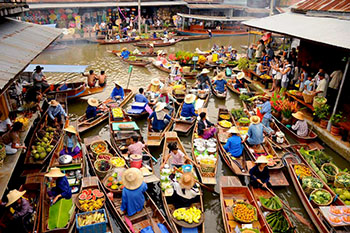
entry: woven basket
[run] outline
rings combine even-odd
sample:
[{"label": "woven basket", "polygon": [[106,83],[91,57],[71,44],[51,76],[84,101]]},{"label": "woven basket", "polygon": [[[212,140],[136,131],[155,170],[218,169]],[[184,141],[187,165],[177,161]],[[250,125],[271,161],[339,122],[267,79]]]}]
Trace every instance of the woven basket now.
[{"label": "woven basket", "polygon": [[336,175],[333,176],[329,174],[324,171],[325,166],[331,166],[335,169],[335,173],[338,174],[339,170],[338,171],[338,167],[333,164],[329,163],[326,163],[321,166],[321,171],[325,176],[328,181],[332,181],[333,182],[335,178]]},{"label": "woven basket", "polygon": [[114,156],[112,154],[107,152],[102,152],[104,153],[99,153],[96,157],[96,159],[105,159],[101,156],[107,157],[105,158],[109,157],[110,158],[105,160],[109,160]]},{"label": "woven basket", "polygon": [[[90,146],[91,150],[96,157],[100,152],[101,153],[108,152],[108,146],[106,142],[102,140],[100,140],[92,142]],[[103,144],[105,147],[106,148],[105,151],[99,152],[99,153],[97,152],[96,152],[94,148],[99,144]]]},{"label": "woven basket", "polygon": [[346,188],[350,190],[350,187],[345,187],[341,182],[340,184],[337,180],[337,177],[344,174],[348,174],[350,173],[341,172],[339,173],[335,176],[334,182],[334,186],[337,188]]},{"label": "woven basket", "polygon": [[316,101],[316,96],[314,96],[313,99],[313,107],[316,108],[321,106],[327,103],[327,99],[323,99],[325,100],[321,102]]},{"label": "woven basket", "polygon": [[6,151],[5,144],[1,143],[0,144],[1,147],[0,152],[0,160],[4,160],[6,156]]},{"label": "woven basket", "polygon": [[98,168],[100,163],[103,161],[107,161],[109,164],[109,161],[104,159],[99,159],[95,161],[94,164],[95,169],[96,173],[100,178],[104,178],[107,174],[112,168],[113,167],[110,163],[110,166],[108,170],[106,171],[102,171],[98,169],[100,168]]},{"label": "woven basket", "polygon": [[[314,200],[310,198],[312,203],[313,203],[317,206],[327,206],[331,204],[333,200],[333,199],[332,195],[331,198],[327,203],[323,204],[318,204],[315,202],[314,201]],[[331,195],[329,192],[330,191],[328,191],[324,189],[315,189],[310,195],[310,196],[315,192],[319,190],[322,190],[328,193]]]},{"label": "woven basket", "polygon": [[200,164],[201,169],[203,173],[214,173],[215,171],[216,164],[215,166],[215,164],[209,165],[211,164]]},{"label": "woven basket", "polygon": [[302,93],[303,97],[305,103],[312,103],[313,101],[313,99],[315,95],[314,93],[309,93],[311,94],[305,93],[304,92]]},{"label": "woven basket", "polygon": [[303,189],[307,195],[309,195],[317,188],[314,188],[306,186],[305,189],[303,186]]}]

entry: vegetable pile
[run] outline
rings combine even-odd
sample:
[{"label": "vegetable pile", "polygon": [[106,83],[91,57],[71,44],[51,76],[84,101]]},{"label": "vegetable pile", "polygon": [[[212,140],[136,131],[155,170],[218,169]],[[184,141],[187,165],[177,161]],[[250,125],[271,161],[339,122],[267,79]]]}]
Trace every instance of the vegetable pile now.
[{"label": "vegetable pile", "polygon": [[317,190],[316,190],[311,193],[310,198],[312,200],[317,204],[319,205],[323,205],[327,204],[331,201],[332,197],[330,193],[327,190],[321,189]]},{"label": "vegetable pile", "polygon": [[231,112],[235,120],[237,120],[243,117],[247,117],[246,113],[244,112],[243,108],[239,108],[241,109],[232,109]]},{"label": "vegetable pile", "polygon": [[281,211],[279,211],[271,213],[265,217],[267,221],[274,233],[281,232],[287,233],[288,232],[293,232],[293,229],[289,227],[288,221],[286,219],[283,215]]},{"label": "vegetable pile", "polygon": [[257,211],[255,207],[251,205],[244,202],[237,202],[234,207],[233,210],[233,215],[236,220],[245,223],[250,223],[257,220]]},{"label": "vegetable pile", "polygon": [[343,174],[338,174],[335,179],[335,182],[341,185],[345,188],[350,188],[350,174],[348,173],[341,173]]},{"label": "vegetable pile", "polygon": [[241,118],[237,121],[241,124],[242,124],[246,125],[250,123],[250,121],[247,117],[243,117]]},{"label": "vegetable pile", "polygon": [[311,172],[309,168],[306,166],[301,164],[299,165],[295,165],[294,168],[296,175],[302,179],[303,178],[307,176],[311,176]]},{"label": "vegetable pile", "polygon": [[329,175],[334,176],[337,174],[336,168],[334,166],[330,165],[326,165],[322,167],[322,170]]},{"label": "vegetable pile", "polygon": [[199,221],[201,217],[202,211],[193,206],[187,209],[186,208],[182,208],[176,209],[173,213],[173,217],[180,221],[181,220],[182,220],[190,224],[195,223],[199,223]]},{"label": "vegetable pile", "polygon": [[280,210],[282,208],[282,204],[279,198],[280,197],[275,196],[270,198],[259,197],[261,203],[263,207],[267,208],[265,209],[274,210]]},{"label": "vegetable pile", "polygon": [[[318,165],[316,165],[313,158],[315,157],[319,157],[319,156],[323,157],[324,156],[320,155],[324,153],[321,151],[308,151],[303,148],[302,147],[299,151],[301,154],[307,161],[311,167],[324,182],[327,182],[327,178],[325,176],[319,168]],[[319,165],[322,166],[322,165],[323,164]]]},{"label": "vegetable pile", "polygon": [[318,179],[314,177],[308,176],[302,179],[302,185],[303,189],[309,188],[310,189],[319,189],[323,188],[323,183]]}]

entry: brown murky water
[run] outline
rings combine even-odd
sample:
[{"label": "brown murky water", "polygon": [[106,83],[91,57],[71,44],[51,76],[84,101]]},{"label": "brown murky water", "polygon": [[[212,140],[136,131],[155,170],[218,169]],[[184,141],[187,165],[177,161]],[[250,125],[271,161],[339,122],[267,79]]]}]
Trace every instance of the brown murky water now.
[{"label": "brown murky water", "polygon": [[[66,49],[54,51],[48,51],[41,54],[33,63],[46,64],[89,65],[87,70],[92,69],[98,73],[102,70],[105,70],[108,77],[108,86],[104,93],[97,94],[93,97],[103,100],[108,97],[113,87],[112,81],[117,80],[122,86],[126,87],[128,80],[128,65],[106,51],[111,50],[120,50],[123,46],[131,50],[135,49],[131,44],[125,45],[114,45],[80,44],[76,44],[68,44]],[[246,45],[248,36],[236,36],[234,37],[213,38],[208,40],[181,42],[171,47],[160,48],[169,54],[181,50],[193,51],[197,48],[204,50],[210,49],[214,43],[227,46],[230,45],[240,50],[240,45]],[[219,196],[215,196],[211,193],[204,189],[205,217],[205,227],[207,232],[224,232],[224,229],[222,220]],[[134,67],[130,80],[130,87],[134,88],[145,87],[149,84],[150,80],[155,77],[165,78],[168,75],[150,65],[145,68]],[[229,109],[241,107],[241,102],[237,95],[230,93],[225,101],[219,100],[211,97],[207,107],[213,111],[209,111],[209,117],[212,122],[216,122],[217,118],[217,109],[221,106],[225,106]],[[289,204],[297,212],[308,219],[308,217],[298,197],[292,184],[289,187],[276,190],[280,197]],[[83,114],[87,105],[85,100],[89,97],[82,99],[69,102],[69,114],[72,120]],[[74,81],[85,80],[80,74],[46,74],[50,83],[61,81],[65,79]],[[109,139],[108,125],[103,125],[92,130],[81,136],[84,137],[95,135],[99,135],[105,139]],[[327,152],[334,158],[334,162],[341,168],[350,167],[348,163],[330,149],[326,148]],[[228,176],[233,175],[229,168],[219,160],[219,165],[217,175],[218,181],[221,176]],[[154,186],[152,192],[155,200],[161,207],[160,191],[159,186]],[[297,228],[297,232],[303,233],[315,231],[308,229],[291,217]],[[180,138],[189,154],[191,150],[190,137]],[[138,122],[144,136],[146,128],[146,121],[142,120]],[[151,151],[154,156],[158,158],[163,148],[159,148]],[[217,184],[214,189],[219,192],[219,187]],[[159,170],[159,162],[155,167]]]}]

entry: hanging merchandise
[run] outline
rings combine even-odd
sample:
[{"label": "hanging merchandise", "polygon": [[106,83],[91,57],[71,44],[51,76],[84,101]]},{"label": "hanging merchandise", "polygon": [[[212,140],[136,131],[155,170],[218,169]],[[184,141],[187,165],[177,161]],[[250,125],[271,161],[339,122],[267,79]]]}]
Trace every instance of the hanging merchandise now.
[{"label": "hanging merchandise", "polygon": [[70,21],[73,17],[72,14],[68,14],[67,17]]},{"label": "hanging merchandise", "polygon": [[81,29],[81,17],[77,15],[75,18],[76,26],[76,28]]},{"label": "hanging merchandise", "polygon": [[49,20],[56,20],[57,18],[58,17],[54,14],[50,14],[49,18],[51,19]]},{"label": "hanging merchandise", "polygon": [[70,14],[74,12],[70,9],[66,9],[65,12],[68,14]]},{"label": "hanging merchandise", "polygon": [[74,13],[72,15],[74,19],[78,14],[76,13]]}]

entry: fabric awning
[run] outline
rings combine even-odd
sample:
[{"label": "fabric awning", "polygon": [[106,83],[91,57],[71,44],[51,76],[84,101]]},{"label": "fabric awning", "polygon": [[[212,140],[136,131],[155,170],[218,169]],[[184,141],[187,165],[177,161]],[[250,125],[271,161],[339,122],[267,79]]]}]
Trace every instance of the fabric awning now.
[{"label": "fabric awning", "polygon": [[197,15],[187,14],[177,13],[180,17],[196,19],[200,20],[217,21],[245,21],[251,19],[253,19],[253,17],[229,17],[215,16]]},{"label": "fabric awning", "polygon": [[62,73],[81,73],[85,71],[88,66],[89,65],[51,65],[33,64],[29,64],[23,72],[33,72],[36,66],[38,66],[38,65],[44,68],[43,71],[43,72]]},{"label": "fabric awning", "polygon": [[345,20],[326,17],[317,17],[294,13],[283,13],[285,14],[280,14],[263,18],[253,19],[242,23],[245,25],[251,27],[278,33],[301,39],[307,40],[347,49],[350,49],[350,20]]}]

